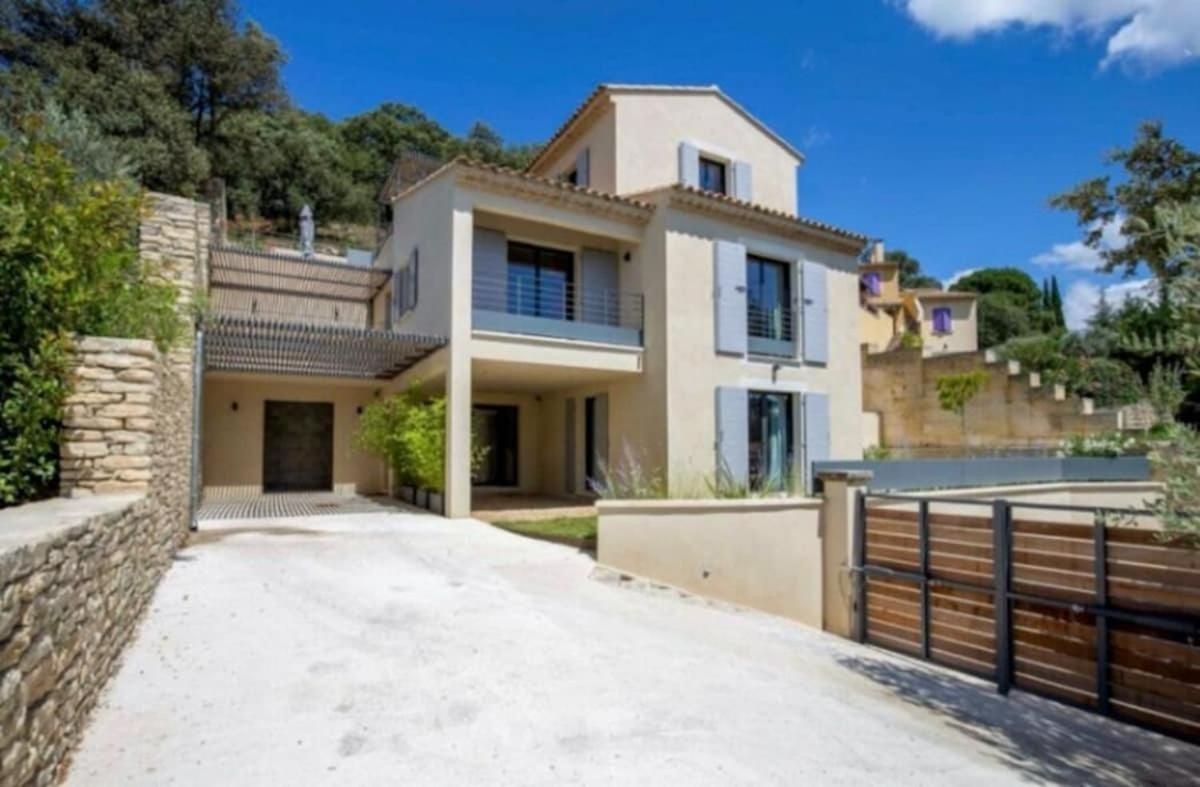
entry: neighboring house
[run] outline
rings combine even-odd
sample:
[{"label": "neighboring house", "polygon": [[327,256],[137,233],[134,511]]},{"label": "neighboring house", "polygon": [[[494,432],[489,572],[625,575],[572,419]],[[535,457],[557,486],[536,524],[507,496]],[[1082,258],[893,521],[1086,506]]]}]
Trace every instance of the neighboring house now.
[{"label": "neighboring house", "polygon": [[872,246],[869,260],[859,266],[861,291],[859,320],[861,340],[869,353],[888,352],[905,346],[905,335],[912,335],[919,342],[925,356],[970,352],[978,350],[977,327],[977,299],[975,294],[931,289],[904,289],[900,285],[898,264],[885,261],[882,244]]},{"label": "neighboring house", "polygon": [[[349,299],[305,309],[330,325],[319,333],[331,349],[316,354],[320,366],[300,377],[312,331],[286,336],[277,352],[285,362],[247,374],[229,360],[207,375],[205,415],[222,423],[205,425],[205,486],[263,485],[270,465],[317,464],[296,454],[328,457],[325,467],[296,470],[303,483],[375,491],[385,485],[381,470],[353,449],[350,440],[358,406],[413,384],[447,396],[446,513],[456,517],[470,513],[472,490],[585,495],[607,467],[635,461],[647,472],[663,472],[677,490],[700,488],[720,473],[751,486],[806,482],[811,461],[861,455],[861,369],[858,344],[859,258],[866,236],[796,216],[796,177],[802,154],[715,87],[675,87],[602,85],[576,110],[524,173],[459,158],[416,182],[404,178],[386,195],[392,211],[391,230],[371,269],[326,265],[312,287],[293,277],[286,286],[317,292],[330,286]],[[471,474],[471,423],[488,452],[482,468]],[[308,402],[290,413],[288,402]]]}]

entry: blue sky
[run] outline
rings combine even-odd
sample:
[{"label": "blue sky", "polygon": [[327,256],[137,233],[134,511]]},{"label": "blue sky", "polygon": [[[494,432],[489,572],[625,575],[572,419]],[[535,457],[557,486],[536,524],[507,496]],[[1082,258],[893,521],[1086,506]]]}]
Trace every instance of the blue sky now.
[{"label": "blue sky", "polygon": [[664,3],[564,0],[498,3],[359,0],[338,4],[276,0],[243,0],[243,11],[281,41],[289,57],[284,79],[299,106],[339,118],[369,109],[385,99],[414,104],[456,133],[483,119],[509,141],[544,141],[599,81],[716,84],[808,154],[799,187],[801,213],[876,236],[919,257],[928,271],[942,280],[974,267],[1021,265],[1037,278],[1057,272],[1078,322],[1104,286],[1117,298],[1131,287],[1091,271],[1072,217],[1047,208],[1047,197],[1101,171],[1103,153],[1132,139],[1138,121],[1154,118],[1193,149],[1200,145],[1200,0],[991,0],[988,4],[943,0],[876,0]]}]

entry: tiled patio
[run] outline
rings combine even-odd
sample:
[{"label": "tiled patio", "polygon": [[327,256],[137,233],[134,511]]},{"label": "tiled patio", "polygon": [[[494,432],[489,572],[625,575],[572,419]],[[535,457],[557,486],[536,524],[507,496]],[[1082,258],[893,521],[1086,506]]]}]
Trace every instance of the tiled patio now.
[{"label": "tiled patio", "polygon": [[285,518],[307,516],[382,513],[393,511],[415,511],[419,510],[387,496],[359,496],[341,495],[330,492],[310,493],[267,493],[237,497],[204,498],[197,516],[200,521],[210,520]]}]

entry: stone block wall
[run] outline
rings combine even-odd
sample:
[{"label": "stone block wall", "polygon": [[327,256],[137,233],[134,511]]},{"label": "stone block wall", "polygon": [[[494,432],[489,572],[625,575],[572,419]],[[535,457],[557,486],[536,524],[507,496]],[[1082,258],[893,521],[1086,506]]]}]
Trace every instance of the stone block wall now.
[{"label": "stone block wall", "polygon": [[148,490],[152,479],[154,439],[159,426],[162,382],[169,370],[152,342],[144,340],[83,337],[75,341],[75,356],[71,372],[72,392],[66,400],[60,454],[60,485],[63,496],[141,492]]},{"label": "stone block wall", "polygon": [[[186,340],[165,353],[146,340],[77,337],[60,453],[63,497],[0,511],[0,787],[51,784],[63,776],[67,757],[118,661],[172,556],[185,539],[189,524],[194,351],[189,330]],[[179,290],[179,310],[190,318],[196,291],[202,287],[208,248],[208,207],[180,198],[151,194],[141,228],[141,256]]]},{"label": "stone block wall", "polygon": [[185,508],[163,505],[154,496],[122,495],[49,500],[0,511],[0,664],[0,787],[56,783],[63,775],[67,755],[78,740],[103,687],[119,665],[119,659],[172,556],[186,536]]},{"label": "stone block wall", "polygon": [[[1045,385],[1037,373],[1023,373],[1016,362],[991,360],[984,351],[923,358],[920,350],[901,350],[878,354],[863,353],[863,411],[879,414],[882,444],[910,456],[945,455],[983,450],[1052,449],[1073,434],[1091,434],[1123,428],[1124,420],[1120,412],[1094,409],[1090,400],[1067,395],[1061,386]],[[966,407],[965,427],[958,414],[942,410],[935,385],[941,376],[983,369],[989,374],[987,385]]]}]

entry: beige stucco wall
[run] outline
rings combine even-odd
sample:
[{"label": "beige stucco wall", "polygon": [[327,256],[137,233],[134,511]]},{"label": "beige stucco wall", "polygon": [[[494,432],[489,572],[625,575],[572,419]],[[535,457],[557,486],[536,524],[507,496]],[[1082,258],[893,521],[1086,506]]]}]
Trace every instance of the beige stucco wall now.
[{"label": "beige stucco wall", "polygon": [[865,307],[859,307],[859,327],[860,341],[867,346],[870,352],[879,352],[887,349],[893,339],[897,334],[897,320],[895,312],[879,308],[870,309]]},{"label": "beige stucco wall", "polygon": [[616,164],[615,191],[622,194],[636,193],[679,182],[678,147],[684,140],[693,143],[704,153],[728,159],[750,162],[753,170],[752,202],[793,214],[797,212],[797,168],[801,162],[794,155],[719,97],[707,94],[617,93],[613,99],[615,104]]},{"label": "beige stucco wall", "polygon": [[539,174],[555,178],[564,176],[575,167],[579,152],[585,148],[589,150],[590,188],[609,193],[617,193],[616,174],[616,117],[613,105],[609,104],[597,110],[596,118],[590,122],[585,131],[564,148],[559,155],[540,165],[538,169]]},{"label": "beige stucco wall", "polygon": [[[975,299],[947,298],[922,296],[917,300],[921,311],[920,329],[923,341],[923,353],[927,356],[946,354],[975,352],[978,348],[977,304]],[[948,334],[937,334],[933,328],[933,310],[938,307],[949,307],[951,311],[952,331]]]},{"label": "beige stucco wall", "polygon": [[810,626],[822,626],[822,551],[820,521],[821,500],[795,498],[791,499],[728,500],[599,501],[598,563],[613,570],[677,587],[690,592],[788,617]]},{"label": "beige stucco wall", "polygon": [[373,401],[377,387],[336,381],[305,382],[302,378],[282,378],[209,375],[205,377],[203,397],[203,437],[201,447],[205,495],[224,495],[262,492],[265,401],[331,402],[334,406],[333,463],[334,490],[340,493],[374,494],[386,491],[386,472],[382,461],[356,448],[353,439],[359,417],[356,409]]},{"label": "beige stucco wall", "polygon": [[[401,318],[395,326],[396,330],[446,337],[450,335],[450,304],[453,276],[452,265],[454,178],[442,175],[393,203],[393,228],[391,237],[375,261],[375,266],[395,269],[407,265],[414,249],[419,249],[418,300],[415,308]],[[381,318],[383,310],[376,310]]]},{"label": "beige stucco wall", "polygon": [[[821,392],[830,394],[832,458],[845,459],[861,457],[861,371],[858,340],[858,279],[855,257],[819,246],[784,239],[713,218],[666,208],[665,308],[652,317],[665,337],[665,369],[667,397],[667,458],[673,483],[692,486],[698,477],[712,477],[716,469],[714,400],[717,386],[796,393]],[[829,364],[817,365],[797,359],[790,361],[723,356],[715,353],[713,241],[717,237],[744,244],[749,252],[784,261],[814,261],[827,265]],[[658,374],[647,361],[647,376]]]}]

